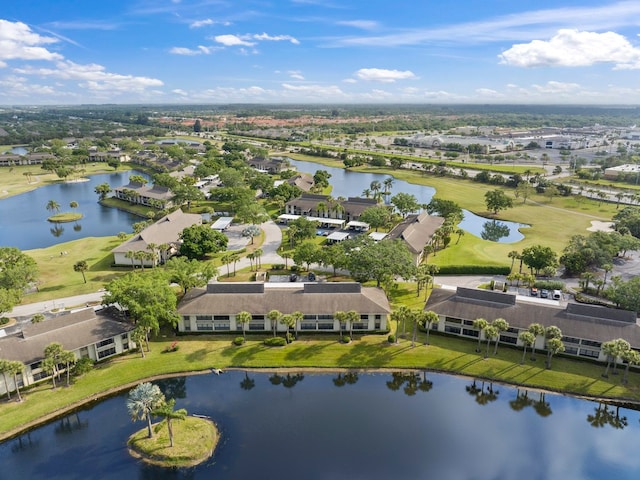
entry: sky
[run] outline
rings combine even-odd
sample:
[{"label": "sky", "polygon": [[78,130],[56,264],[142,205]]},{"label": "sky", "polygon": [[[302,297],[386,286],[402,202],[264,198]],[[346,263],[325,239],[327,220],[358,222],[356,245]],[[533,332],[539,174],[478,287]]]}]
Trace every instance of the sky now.
[{"label": "sky", "polygon": [[555,0],[459,0],[450,3],[419,0],[24,0],[4,2],[0,13],[0,105],[125,104],[325,103],[342,104],[398,103],[563,104],[640,105],[640,1]]}]

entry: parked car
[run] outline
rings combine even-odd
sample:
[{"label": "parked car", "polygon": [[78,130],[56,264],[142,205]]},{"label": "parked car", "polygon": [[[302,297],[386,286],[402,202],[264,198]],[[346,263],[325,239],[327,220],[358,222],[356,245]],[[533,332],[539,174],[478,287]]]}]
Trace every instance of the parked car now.
[{"label": "parked car", "polygon": [[298,275],[294,273],[292,273],[291,275],[290,273],[289,280],[291,282],[296,282],[298,279]]},{"label": "parked car", "polygon": [[540,292],[540,297],[543,298],[548,298],[549,296],[549,291],[545,289],[542,289]]},{"label": "parked car", "polygon": [[561,300],[562,298],[562,292],[559,290],[554,290],[552,296],[553,299],[556,300]]},{"label": "parked car", "polygon": [[535,287],[531,287],[530,291],[530,295],[533,296],[538,296],[538,289]]},{"label": "parked car", "polygon": [[309,272],[308,276],[308,280],[310,281],[314,281],[316,280],[316,276],[314,272]]}]

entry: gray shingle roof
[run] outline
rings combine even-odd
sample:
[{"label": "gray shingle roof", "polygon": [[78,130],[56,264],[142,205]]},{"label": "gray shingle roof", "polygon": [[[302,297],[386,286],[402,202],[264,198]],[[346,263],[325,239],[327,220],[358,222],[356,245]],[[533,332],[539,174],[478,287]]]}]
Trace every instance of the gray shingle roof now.
[{"label": "gray shingle roof", "polygon": [[66,350],[75,350],[132,330],[133,325],[115,320],[103,314],[97,314],[91,307],[74,313],[63,314],[36,324],[24,325],[22,334],[8,336],[0,339],[0,358],[20,361],[27,365],[42,359],[45,346],[53,342],[60,342]]},{"label": "gray shingle roof", "polygon": [[[463,289],[462,295],[455,291],[440,289],[434,289],[424,308],[452,318],[471,320],[478,318],[484,318],[489,321],[499,318],[505,318],[513,328],[526,329],[531,323],[539,323],[546,327],[554,325],[560,328],[565,336],[581,338],[602,342],[624,337],[635,348],[640,348],[640,327],[635,320],[635,313],[631,312],[634,318],[634,322],[628,322],[629,314],[604,307],[570,304],[566,309],[558,306],[518,301],[512,304],[483,300],[483,298],[490,300],[495,295],[516,296],[494,292],[483,291],[474,298],[470,298]],[[576,309],[585,315],[575,315]],[[616,320],[617,316],[628,320]]]},{"label": "gray shingle roof", "polygon": [[420,214],[409,215],[399,224],[395,226],[387,236],[388,239],[402,239],[407,245],[410,251],[418,255],[431,240],[434,233],[444,222],[444,217],[432,216],[425,212]]},{"label": "gray shingle roof", "polygon": [[364,314],[387,314],[391,311],[389,303],[382,289],[371,287],[355,288],[352,283],[342,284],[336,283],[333,288],[328,283],[319,288],[303,284],[274,286],[264,283],[264,292],[245,293],[243,283],[235,283],[225,291],[225,287],[219,287],[216,293],[202,289],[194,289],[188,292],[178,306],[178,313],[182,315],[206,314],[233,315],[243,310],[253,314],[265,314],[272,310],[277,310],[283,313],[291,313],[295,311],[310,312],[317,314],[333,314],[337,311],[345,311],[354,310]]}]

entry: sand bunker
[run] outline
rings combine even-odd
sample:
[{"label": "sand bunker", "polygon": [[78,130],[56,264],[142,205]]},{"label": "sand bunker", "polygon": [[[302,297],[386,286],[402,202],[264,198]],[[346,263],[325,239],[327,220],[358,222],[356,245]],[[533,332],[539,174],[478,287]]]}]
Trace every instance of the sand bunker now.
[{"label": "sand bunker", "polygon": [[588,231],[595,232],[597,231],[610,232],[614,231],[613,224],[615,223],[611,222],[595,221],[591,221],[591,227],[587,228]]}]

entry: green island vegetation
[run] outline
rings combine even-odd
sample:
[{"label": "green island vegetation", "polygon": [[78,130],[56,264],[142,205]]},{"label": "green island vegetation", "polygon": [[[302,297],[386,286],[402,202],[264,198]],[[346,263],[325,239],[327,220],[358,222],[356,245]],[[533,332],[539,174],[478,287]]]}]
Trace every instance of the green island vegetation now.
[{"label": "green island vegetation", "polygon": [[131,453],[148,463],[164,467],[187,467],[194,466],[210,458],[214,451],[219,440],[219,433],[214,423],[206,419],[189,416],[173,426],[174,444],[172,448],[169,443],[168,432],[165,428],[150,439],[146,434],[146,429],[142,429],[131,436],[127,443]]},{"label": "green island vegetation", "polygon": [[[370,108],[363,106],[344,111],[303,108],[295,112],[274,110],[273,117],[298,118],[308,115],[328,119],[333,115],[354,115],[354,121],[321,129],[315,123],[299,128],[307,141],[264,138],[252,130],[250,115],[264,115],[263,109],[241,111],[207,112],[186,107],[173,121],[154,119],[151,110],[113,107],[90,116],[80,107],[41,113],[47,137],[28,146],[35,153],[48,138],[53,154],[63,151],[56,122],[68,117],[75,128],[100,129],[106,133],[96,143],[105,152],[122,133],[109,124],[125,125],[131,136],[153,139],[178,138],[203,142],[202,137],[185,133],[182,121],[190,114],[216,121],[223,115],[234,119],[206,139],[202,164],[195,168],[199,176],[219,174],[225,186],[206,199],[193,189],[193,182],[170,180],[165,171],[140,162],[90,163],[85,155],[92,142],[82,139],[75,159],[60,155],[59,164],[5,167],[0,182],[0,199],[52,183],[115,170],[134,169],[150,172],[157,183],[174,187],[185,212],[233,211],[238,222],[255,224],[278,215],[291,191],[270,189],[266,198],[256,199],[256,192],[291,174],[257,174],[244,164],[246,152],[254,156],[286,156],[315,163],[360,172],[383,173],[408,182],[435,187],[437,199],[450,202],[484,217],[521,223],[525,238],[516,245],[487,241],[473,235],[451,235],[449,243],[428,253],[428,265],[442,269],[454,267],[500,267],[516,273],[517,261],[526,250],[543,245],[560,256],[578,233],[586,237],[592,221],[607,222],[624,212],[620,200],[633,206],[635,185],[619,186],[628,192],[613,199],[598,193],[597,187],[613,188],[613,182],[605,183],[596,175],[577,172],[556,181],[573,183],[579,191],[560,193],[552,183],[544,181],[546,151],[540,159],[530,156],[524,147],[512,155],[471,155],[469,150],[416,152],[407,146],[377,145],[373,136],[399,137],[419,130],[456,133],[456,128],[474,124],[525,128],[539,123],[539,111],[504,112],[499,108],[481,112],[480,107],[447,110],[389,106]],[[95,368],[75,372],[71,386],[54,388],[44,381],[22,391],[23,402],[7,402],[0,413],[0,440],[103,396],[132,388],[141,381],[168,376],[211,372],[212,368],[229,369],[425,369],[594,398],[640,402],[640,373],[633,368],[625,385],[618,378],[603,378],[603,364],[559,355],[554,358],[553,369],[545,368],[544,360],[522,362],[523,348],[502,345],[498,356],[476,352],[476,341],[432,332],[416,327],[416,339],[409,338],[392,314],[388,333],[356,334],[350,342],[341,341],[343,335],[302,333],[299,338],[279,349],[264,344],[269,334],[227,335],[178,335],[166,325],[150,340],[150,351],[131,352],[99,362]],[[130,273],[152,276],[166,267],[113,266],[111,250],[132,235],[128,232],[111,237],[83,239],[25,252],[37,265],[37,291],[18,298],[24,303],[47,301],[74,295],[102,291],[108,283]],[[241,251],[211,253],[198,260],[216,268],[221,281],[246,281],[254,278],[265,233],[247,232],[252,240]],[[547,112],[544,122],[553,125],[591,125],[596,122],[622,126],[631,124],[629,114],[615,109],[580,110],[564,107],[558,112]],[[324,243],[323,237],[292,238],[286,230],[280,252],[286,265],[262,265],[260,269],[286,274],[293,272],[293,259],[297,257],[296,271],[309,269],[313,252]],[[385,285],[394,312],[402,308],[423,309],[426,297],[416,294],[416,281]],[[108,197],[106,189],[99,198],[105,205],[130,210],[141,217],[140,225],[163,214],[162,210]],[[591,163],[599,169],[623,162],[637,163],[637,151],[620,151]],[[195,153],[178,145],[161,147],[152,143],[148,148],[186,163]],[[582,278],[580,292],[602,297],[607,279],[594,290],[595,273]],[[487,202],[487,194],[498,190],[510,198],[511,206],[493,210]],[[139,447],[151,458],[169,440],[162,433],[155,438],[156,444]],[[6,141],[15,144],[27,143],[30,133],[9,129]],[[125,138],[118,145],[131,156],[141,147],[138,142]],[[576,170],[585,163],[573,154],[561,167]],[[468,169],[495,181],[479,182],[461,174]],[[235,261],[243,256],[252,259],[251,267],[236,270]],[[181,420],[175,424],[176,439],[185,424]],[[59,205],[52,199],[46,209],[57,212]],[[324,150],[336,152],[345,158],[326,157]],[[498,177],[516,177],[511,187]],[[323,185],[317,193],[330,193],[331,185]],[[173,289],[178,300],[184,291],[178,286]],[[340,275],[331,275],[329,280],[350,280]],[[519,184],[536,187],[519,191]],[[593,263],[592,270],[608,267]],[[420,166],[407,168],[404,161]],[[427,296],[433,287],[425,285]]]},{"label": "green island vegetation", "polygon": [[67,212],[65,213],[61,213],[53,215],[47,218],[48,221],[54,223],[66,223],[73,222],[79,220],[83,218],[83,214],[75,212]]}]

